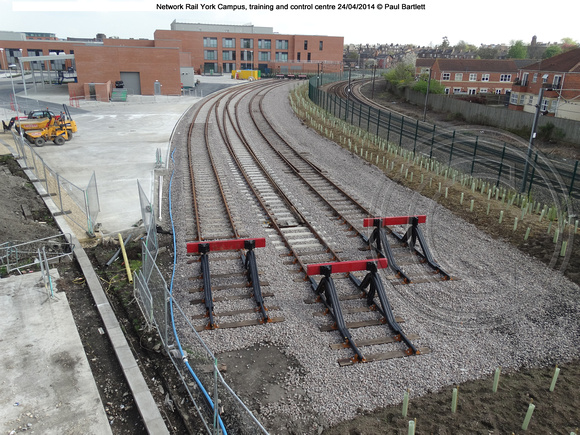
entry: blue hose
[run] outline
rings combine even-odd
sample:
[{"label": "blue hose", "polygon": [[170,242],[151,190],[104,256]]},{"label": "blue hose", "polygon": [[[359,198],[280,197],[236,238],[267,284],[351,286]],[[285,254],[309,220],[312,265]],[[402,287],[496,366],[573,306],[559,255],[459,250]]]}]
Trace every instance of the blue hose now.
[{"label": "blue hose", "polygon": [[[174,154],[177,148],[171,153],[171,159],[174,166],[170,180],[169,187],[169,193],[168,197],[169,205],[169,212],[172,230],[174,256],[173,267],[169,292],[172,296],[177,258],[177,251],[175,231],[174,223],[172,213],[172,184],[175,171],[175,165]],[[199,379],[186,359],[182,359],[212,409],[215,413],[215,405]],[[182,356],[184,355],[177,333],[174,319],[173,306],[173,298],[170,298],[170,308],[172,328],[179,351]],[[227,435],[227,432],[220,416],[218,414],[218,421],[223,434]]]}]

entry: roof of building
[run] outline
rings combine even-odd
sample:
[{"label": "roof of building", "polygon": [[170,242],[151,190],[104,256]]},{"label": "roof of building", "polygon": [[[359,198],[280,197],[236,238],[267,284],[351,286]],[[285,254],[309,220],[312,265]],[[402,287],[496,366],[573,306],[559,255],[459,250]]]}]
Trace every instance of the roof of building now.
[{"label": "roof of building", "polygon": [[580,47],[540,61],[526,67],[524,68],[528,70],[548,71],[567,72],[580,72]]},{"label": "roof of building", "polygon": [[438,69],[442,71],[478,71],[501,72],[517,71],[519,69],[513,59],[504,60],[498,59],[441,59],[437,58],[435,63],[438,65]]}]

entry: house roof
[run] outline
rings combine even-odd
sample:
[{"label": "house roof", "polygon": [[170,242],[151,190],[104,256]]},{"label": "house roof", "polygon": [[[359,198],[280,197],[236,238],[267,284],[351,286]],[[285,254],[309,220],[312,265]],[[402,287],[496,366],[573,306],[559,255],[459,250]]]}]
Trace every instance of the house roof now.
[{"label": "house roof", "polygon": [[512,71],[515,72],[519,69],[513,59],[504,60],[498,59],[437,59],[435,63],[436,63],[440,71],[454,71],[479,72],[483,71],[490,72],[499,72],[503,73]]},{"label": "house roof", "polygon": [[433,58],[417,58],[416,61],[416,67],[431,67],[435,61],[435,59]]},{"label": "house roof", "polygon": [[559,72],[580,72],[580,47],[540,61],[526,67],[524,68],[527,70],[550,71]]}]

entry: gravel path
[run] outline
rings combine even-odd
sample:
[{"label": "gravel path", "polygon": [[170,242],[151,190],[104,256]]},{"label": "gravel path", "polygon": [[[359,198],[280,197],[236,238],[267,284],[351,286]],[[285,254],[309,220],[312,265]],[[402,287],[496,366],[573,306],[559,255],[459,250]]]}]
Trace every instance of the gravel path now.
[{"label": "gravel path", "polygon": [[[319,332],[319,326],[329,321],[312,315],[323,308],[320,304],[304,304],[313,295],[308,283],[296,281],[296,276],[272,243],[257,252],[259,267],[275,297],[268,303],[279,305],[286,321],[265,326],[203,332],[202,337],[216,355],[253,348],[257,344],[274,345],[293,365],[277,381],[284,390],[277,400],[262,401],[257,408],[257,417],[275,433],[295,433],[291,427],[285,432],[275,421],[286,415],[286,424],[306,419],[309,430],[325,427],[353,417],[358,413],[400,402],[407,387],[416,396],[491,374],[499,366],[505,371],[565,362],[580,357],[580,303],[578,286],[512,247],[490,237],[458,218],[429,198],[391,182],[382,172],[307,128],[294,116],[287,95],[294,83],[267,93],[263,103],[269,117],[289,142],[306,153],[336,181],[369,208],[382,215],[427,214],[424,231],[434,257],[456,280],[449,282],[385,286],[396,316],[404,317],[404,332],[420,335],[415,345],[431,348],[429,354],[339,368],[336,360],[351,355],[349,350],[337,352],[328,347],[340,338],[335,334]],[[220,165],[225,175],[229,171],[226,183],[234,214],[244,236],[272,238],[263,215],[249,195],[246,187],[234,178],[227,157],[217,149],[221,156]],[[298,208],[311,216],[330,239],[343,243],[334,221],[319,210],[314,209],[302,195],[304,189],[273,162],[266,162],[277,175],[292,198],[300,198]],[[187,277],[192,275],[191,266],[180,262],[176,279],[176,288],[187,288]],[[177,201],[188,197],[177,173],[174,188]],[[244,374],[242,378],[228,380],[235,391],[244,390]],[[263,144],[254,134],[252,144],[258,151]],[[177,227],[178,246],[185,250],[183,237]],[[188,308],[187,295],[185,291],[181,306]],[[175,159],[185,158],[185,153],[178,151]],[[240,117],[250,127],[248,114]],[[255,364],[257,357],[254,350],[250,357]]]}]

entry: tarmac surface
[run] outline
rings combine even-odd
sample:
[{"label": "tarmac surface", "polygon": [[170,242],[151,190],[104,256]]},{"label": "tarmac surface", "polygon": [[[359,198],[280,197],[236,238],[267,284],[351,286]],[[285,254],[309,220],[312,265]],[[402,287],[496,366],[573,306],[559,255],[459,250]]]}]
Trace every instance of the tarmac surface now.
[{"label": "tarmac surface", "polygon": [[[53,297],[48,294],[39,272],[0,279],[0,366],[2,370],[0,394],[0,433],[12,434],[27,430],[45,434],[109,434],[111,430],[65,295],[55,290]],[[101,236],[115,235],[134,226],[141,217],[137,180],[153,200],[154,171],[158,165],[158,155],[162,156],[162,167],[166,164],[172,132],[180,117],[195,103],[208,94],[222,88],[243,83],[226,76],[200,77],[201,84],[184,96],[130,96],[127,102],[108,102],[80,101],[79,108],[71,107],[71,113],[79,129],[72,140],[59,147],[49,142],[45,147],[35,149],[49,167],[77,186],[85,188],[94,172],[97,180],[100,206],[97,222],[101,223]],[[78,240],[73,237],[76,258],[84,274],[108,334],[149,433],[161,434],[168,433],[90,262]],[[28,87],[26,98],[22,92],[16,94],[21,111],[47,107],[58,113],[63,104],[70,105],[66,86]],[[0,138],[0,155],[16,149],[11,134],[2,134]],[[63,233],[72,233],[63,216],[56,216],[56,220]],[[16,114],[4,105],[0,114],[6,121]],[[58,210],[50,200],[45,200],[53,215]]]},{"label": "tarmac surface", "polygon": [[[86,188],[93,173],[96,177],[100,207],[97,222],[101,224],[100,232],[103,237],[128,230],[141,219],[137,180],[148,197],[153,202],[154,171],[157,166],[167,164],[169,144],[174,127],[180,118],[189,108],[203,97],[222,88],[243,83],[225,76],[199,76],[200,84],[182,96],[128,96],[127,102],[100,102],[79,100],[79,108],[71,106],[66,85],[37,85],[36,90],[29,84],[26,97],[23,92],[17,92],[17,101],[21,112],[48,107],[55,112],[62,112],[62,104],[69,105],[72,117],[77,123],[78,131],[70,141],[59,147],[49,141],[43,148],[33,147],[51,169],[80,188]],[[13,144],[10,134],[0,134],[0,143]],[[0,114],[6,121],[16,114],[5,109]]]}]

